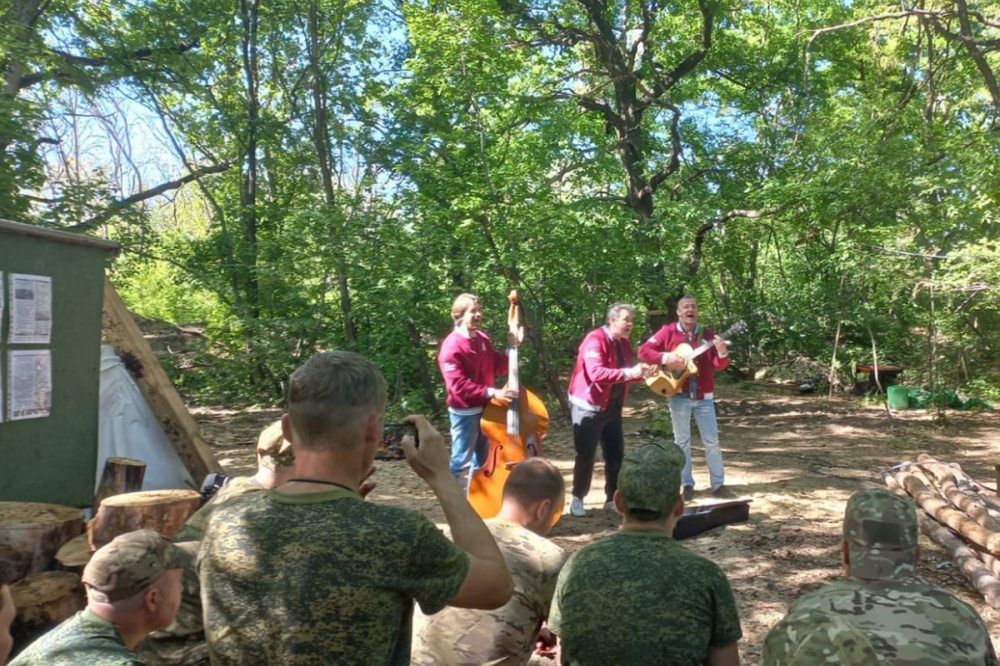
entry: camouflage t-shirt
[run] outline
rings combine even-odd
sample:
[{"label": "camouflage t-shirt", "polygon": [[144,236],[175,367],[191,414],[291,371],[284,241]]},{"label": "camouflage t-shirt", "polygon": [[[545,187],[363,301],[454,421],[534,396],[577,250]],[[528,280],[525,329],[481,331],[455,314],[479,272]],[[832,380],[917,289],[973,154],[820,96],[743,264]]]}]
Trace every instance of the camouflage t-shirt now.
[{"label": "camouflage t-shirt", "polygon": [[[973,665],[996,666],[998,662],[987,630],[981,618],[973,608],[950,593],[916,576],[901,579],[869,581],[852,578],[829,584],[800,598],[790,608],[789,613],[815,609],[837,615],[862,631],[879,657],[879,663],[901,665],[918,664],[922,666]],[[766,638],[765,663],[779,663],[787,643],[778,624]]]},{"label": "camouflage t-shirt", "polygon": [[409,663],[414,598],[426,613],[438,612],[456,595],[469,570],[469,556],[444,536],[428,519],[413,510],[367,503],[353,492],[338,490],[307,494],[287,494],[273,489],[225,503],[213,513],[199,555],[205,625],[212,663],[218,666],[261,663],[302,666],[325,666],[335,664],[404,665]]},{"label": "camouflage t-shirt", "polygon": [[559,577],[548,623],[550,630],[560,638],[564,666],[702,665],[709,647],[723,647],[740,640],[742,633],[735,603],[727,578],[716,564],[688,550],[669,536],[660,531],[622,530],[574,553],[566,563]]},{"label": "camouflage t-shirt", "polygon": [[[208,663],[208,651],[204,630],[198,573],[193,566],[184,569],[183,590],[181,603],[175,622],[165,629],[153,632],[137,649],[140,658],[149,666],[194,666]],[[201,541],[212,513],[223,503],[246,494],[266,490],[254,477],[236,477],[229,480],[206,505],[190,517],[174,537],[174,542]]]},{"label": "camouflage t-shirt", "polygon": [[491,611],[484,611],[449,607],[430,617],[417,611],[414,622],[414,641],[411,662],[412,666],[517,666],[526,664],[534,648],[541,623],[547,617],[558,574],[566,558],[565,552],[553,543],[516,523],[492,518],[485,523],[499,545],[514,582],[513,597],[504,607]]},{"label": "camouflage t-shirt", "polygon": [[137,655],[127,648],[115,625],[86,609],[67,620],[38,639],[16,657],[8,666],[142,666],[142,662]]}]

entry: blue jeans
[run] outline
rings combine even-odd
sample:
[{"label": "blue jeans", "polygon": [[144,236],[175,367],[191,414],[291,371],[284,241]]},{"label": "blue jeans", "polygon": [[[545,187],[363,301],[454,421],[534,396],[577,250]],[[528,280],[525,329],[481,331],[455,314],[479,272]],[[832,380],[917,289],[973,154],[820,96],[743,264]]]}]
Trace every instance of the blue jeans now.
[{"label": "blue jeans", "polygon": [[482,466],[485,462],[488,451],[488,441],[481,431],[480,424],[482,413],[467,415],[458,415],[449,411],[451,437],[452,441],[451,450],[450,471],[460,482],[464,481],[465,489],[473,471]]},{"label": "blue jeans", "polygon": [[684,486],[694,487],[691,452],[691,418],[693,413],[705,452],[712,491],[724,484],[724,466],[719,441],[714,399],[694,400],[686,393],[680,393],[669,399],[669,404],[675,444],[681,448],[685,455],[686,462],[682,474],[682,482]]}]

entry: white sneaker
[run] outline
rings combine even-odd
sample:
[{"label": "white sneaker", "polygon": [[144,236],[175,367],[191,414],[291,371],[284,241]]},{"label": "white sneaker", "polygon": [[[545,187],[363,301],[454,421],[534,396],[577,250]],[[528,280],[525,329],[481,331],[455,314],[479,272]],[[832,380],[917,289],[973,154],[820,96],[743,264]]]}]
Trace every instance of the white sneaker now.
[{"label": "white sneaker", "polygon": [[604,504],[603,509],[606,511],[611,511],[619,514],[617,507],[613,501],[609,501]]},{"label": "white sneaker", "polygon": [[574,496],[572,499],[570,510],[571,515],[578,517],[584,517],[586,513],[582,499]]}]

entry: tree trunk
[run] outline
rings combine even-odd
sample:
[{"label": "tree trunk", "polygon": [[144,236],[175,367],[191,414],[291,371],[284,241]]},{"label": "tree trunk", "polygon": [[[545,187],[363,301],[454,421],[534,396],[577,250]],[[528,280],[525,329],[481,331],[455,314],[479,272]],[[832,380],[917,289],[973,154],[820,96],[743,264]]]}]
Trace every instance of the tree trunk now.
[{"label": "tree trunk", "polygon": [[31,576],[11,585],[10,592],[17,612],[15,624],[22,631],[27,632],[60,623],[86,607],[86,595],[79,574],[64,571],[46,571]]},{"label": "tree trunk", "polygon": [[146,467],[146,463],[140,460],[122,457],[108,457],[105,462],[101,480],[93,504],[93,510],[95,514],[102,501],[106,498],[114,495],[139,491],[141,490]]},{"label": "tree trunk", "polygon": [[172,538],[188,518],[201,507],[201,496],[196,490],[158,490],[131,493],[109,497],[103,502],[95,518],[88,526],[89,542],[91,549],[95,550],[108,543],[121,534],[141,529],[153,529],[168,538]]},{"label": "tree trunk", "polygon": [[411,344],[415,351],[415,356],[424,391],[424,397],[431,412],[435,416],[440,415],[441,409],[436,396],[435,387],[427,363],[427,361],[420,335],[411,317],[406,317],[406,321],[407,329]]},{"label": "tree trunk", "polygon": [[15,581],[48,568],[57,552],[62,545],[83,531],[83,511],[78,508],[52,504],[20,502],[0,502],[0,580]]}]

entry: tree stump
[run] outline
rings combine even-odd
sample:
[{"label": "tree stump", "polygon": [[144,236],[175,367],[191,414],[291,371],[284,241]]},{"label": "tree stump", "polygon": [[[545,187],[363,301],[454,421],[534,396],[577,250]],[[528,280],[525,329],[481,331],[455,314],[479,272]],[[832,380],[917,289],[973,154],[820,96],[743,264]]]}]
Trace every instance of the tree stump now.
[{"label": "tree stump", "polygon": [[93,505],[95,514],[103,500],[110,496],[127,493],[141,491],[146,465],[143,461],[131,458],[121,457],[108,457],[105,462],[101,479]]},{"label": "tree stump", "polygon": [[87,538],[87,534],[83,533],[75,537],[62,546],[56,554],[56,559],[63,570],[82,575],[83,568],[85,567],[92,555]]},{"label": "tree stump", "polygon": [[74,573],[62,571],[48,571],[33,575],[12,585],[10,589],[12,598],[17,611],[16,622],[29,629],[59,623],[67,619],[86,606],[86,596],[80,577]]},{"label": "tree stump", "polygon": [[102,503],[95,518],[88,526],[88,539],[91,549],[95,550],[122,534],[141,529],[152,529],[171,539],[188,518],[197,511],[201,504],[200,494],[193,490],[155,490],[129,493],[108,497]]},{"label": "tree stump", "polygon": [[83,531],[83,511],[78,508],[52,504],[21,502],[0,502],[0,581],[15,581],[48,568],[58,549],[65,543]]}]

